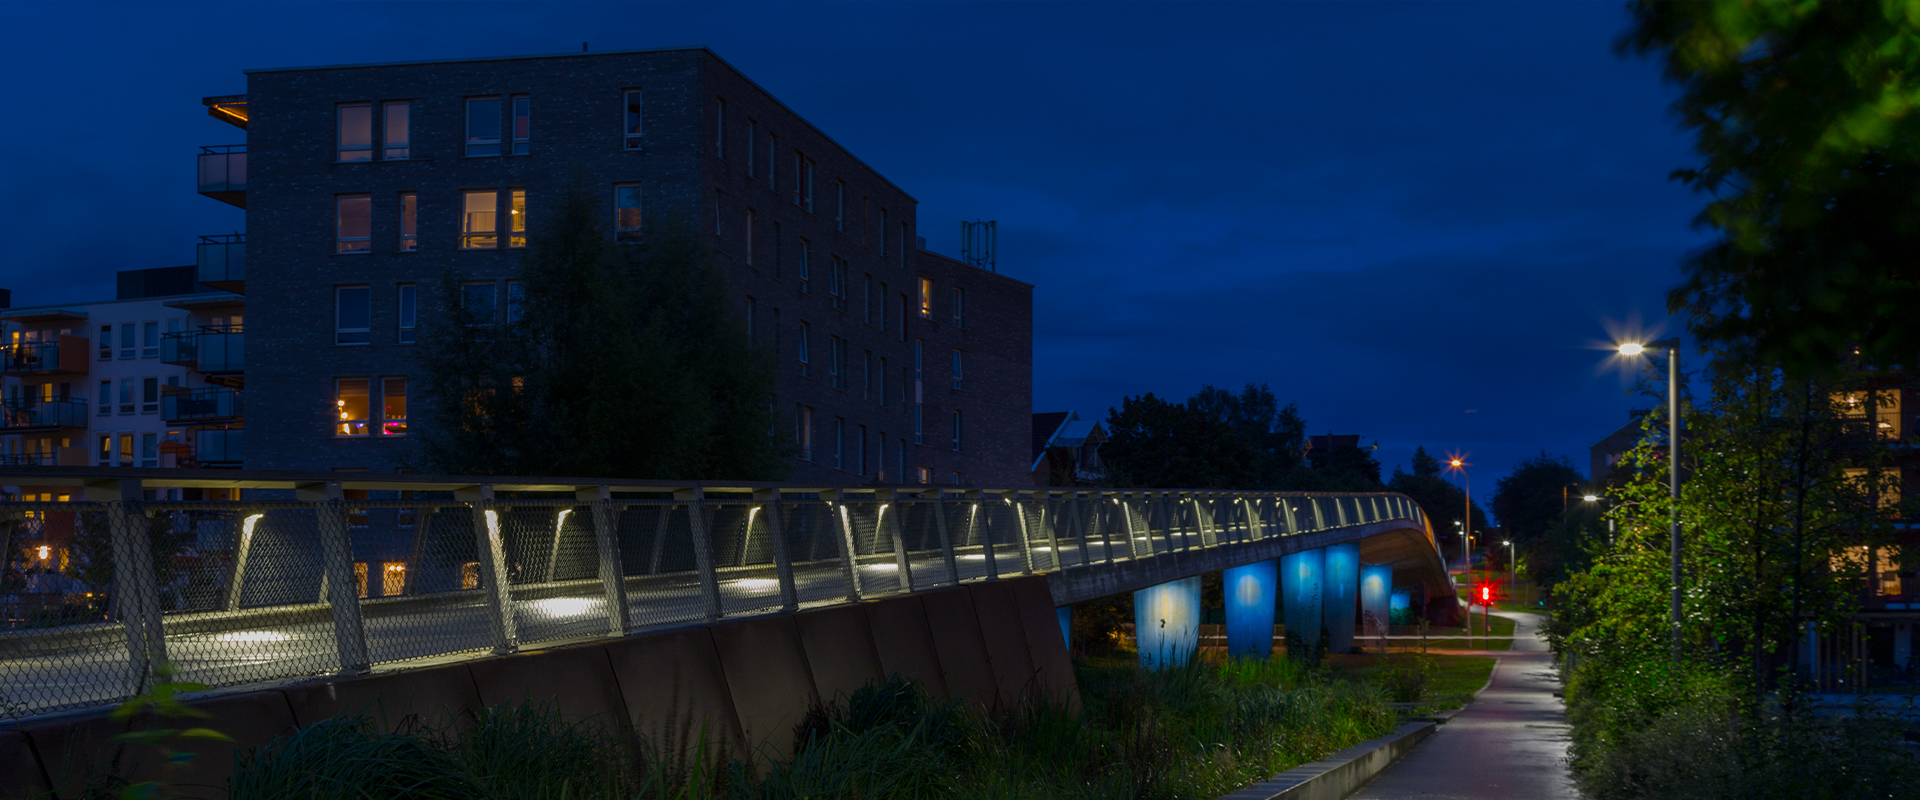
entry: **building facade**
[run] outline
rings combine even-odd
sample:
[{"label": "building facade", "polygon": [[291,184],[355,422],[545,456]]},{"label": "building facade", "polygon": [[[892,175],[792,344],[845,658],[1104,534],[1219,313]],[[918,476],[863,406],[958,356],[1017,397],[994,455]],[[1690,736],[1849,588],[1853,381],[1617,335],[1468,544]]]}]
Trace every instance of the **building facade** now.
[{"label": "building facade", "polygon": [[[206,240],[203,279],[241,292],[252,309],[248,468],[402,470],[411,464],[413,352],[436,310],[455,302],[490,319],[510,320],[529,223],[571,184],[597,195],[608,236],[637,243],[665,219],[697,226],[725,277],[739,319],[780,364],[774,406],[800,447],[789,478],[824,483],[1026,483],[1031,379],[1031,285],[924,250],[914,199],[708,50],[692,49],[249,71],[246,94],[205,98],[210,116],[246,130],[246,143],[202,148],[200,193],[247,209],[246,237]],[[458,298],[440,297],[449,274],[459,276]],[[242,247],[239,271],[227,255]]]}]

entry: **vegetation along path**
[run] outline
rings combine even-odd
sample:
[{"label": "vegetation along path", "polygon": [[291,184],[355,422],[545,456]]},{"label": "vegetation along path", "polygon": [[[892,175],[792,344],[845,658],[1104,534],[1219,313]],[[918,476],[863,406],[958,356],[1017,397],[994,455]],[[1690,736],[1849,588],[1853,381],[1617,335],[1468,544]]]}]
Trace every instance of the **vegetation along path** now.
[{"label": "vegetation along path", "polygon": [[1546,619],[1536,613],[1494,612],[1515,622],[1512,650],[1493,654],[1500,658],[1487,688],[1468,706],[1421,745],[1352,795],[1353,800],[1398,800],[1402,798],[1510,798],[1532,800],[1578,797],[1567,768],[1568,729],[1563,701],[1554,695],[1561,688],[1545,643],[1535,634]]}]

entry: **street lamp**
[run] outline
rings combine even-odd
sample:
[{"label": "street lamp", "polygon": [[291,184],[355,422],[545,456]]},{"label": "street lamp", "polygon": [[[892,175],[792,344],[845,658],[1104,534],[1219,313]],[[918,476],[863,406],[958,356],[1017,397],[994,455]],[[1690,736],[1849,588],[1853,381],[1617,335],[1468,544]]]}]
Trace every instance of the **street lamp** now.
[{"label": "street lamp", "polygon": [[[1449,470],[1459,472],[1463,478],[1465,502],[1463,511],[1462,550],[1464,563],[1463,568],[1470,585],[1472,581],[1471,556],[1471,500],[1470,477],[1466,469],[1467,463],[1460,457],[1451,457],[1448,463]],[[1471,648],[1471,611],[1469,607],[1467,626],[1468,640]]]},{"label": "street lamp", "polygon": [[1679,391],[1678,382],[1680,355],[1680,338],[1675,338],[1645,343],[1624,342],[1617,347],[1622,356],[1635,357],[1650,349],[1664,348],[1668,350],[1669,406],[1669,478],[1671,503],[1670,536],[1670,619],[1671,655],[1676,661],[1680,655],[1682,594],[1680,501],[1681,491],[1679,464],[1680,431],[1679,424]]}]

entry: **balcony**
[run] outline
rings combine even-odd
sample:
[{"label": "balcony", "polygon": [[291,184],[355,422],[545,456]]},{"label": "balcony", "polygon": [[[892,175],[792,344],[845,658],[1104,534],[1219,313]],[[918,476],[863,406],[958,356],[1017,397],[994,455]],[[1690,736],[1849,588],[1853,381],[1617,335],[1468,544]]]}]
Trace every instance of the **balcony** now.
[{"label": "balcony", "polygon": [[238,294],[244,294],[246,255],[246,234],[229,234],[212,236],[201,236],[197,249],[197,280],[201,283]]},{"label": "balcony", "polygon": [[52,451],[39,452],[0,453],[0,466],[88,466],[87,451],[79,447],[55,447]]},{"label": "balcony", "polygon": [[35,430],[56,430],[64,428],[85,429],[88,424],[87,401],[83,399],[57,399],[21,398],[0,403],[0,429],[11,434]]},{"label": "balcony", "polygon": [[9,345],[0,345],[0,374],[12,376],[87,375],[91,361],[89,357],[89,340],[83,337],[63,335],[52,341],[17,342]]},{"label": "balcony", "polygon": [[198,189],[199,193],[244,209],[247,166],[246,144],[239,145],[203,146],[198,157]]},{"label": "balcony", "polygon": [[163,394],[161,398],[161,415],[168,423],[225,421],[237,419],[245,415],[240,391],[230,388],[220,387],[186,390]]},{"label": "balcony", "polygon": [[161,345],[161,359],[163,363],[187,366],[211,377],[236,375],[244,371],[244,334],[241,326],[203,326],[197,330],[163,334]]},{"label": "balcony", "polygon": [[197,432],[194,460],[202,467],[240,467],[243,462],[243,429],[205,429]]}]

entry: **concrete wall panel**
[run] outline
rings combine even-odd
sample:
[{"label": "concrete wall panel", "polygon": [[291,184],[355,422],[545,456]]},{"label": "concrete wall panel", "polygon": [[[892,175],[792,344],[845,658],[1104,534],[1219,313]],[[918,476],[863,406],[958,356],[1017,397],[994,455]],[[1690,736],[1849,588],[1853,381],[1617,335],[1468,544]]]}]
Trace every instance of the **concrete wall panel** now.
[{"label": "concrete wall panel", "polygon": [[460,720],[464,712],[482,707],[481,697],[467,663],[294,685],[283,689],[298,725],[309,726],[339,714],[365,714],[383,730],[398,731],[414,729],[419,726],[443,729]]},{"label": "concrete wall panel", "polygon": [[867,684],[885,677],[864,608],[854,605],[844,605],[803,612],[795,615],[818,697],[828,703],[843,699]]},{"label": "concrete wall panel", "polygon": [[710,628],[746,744],[757,753],[788,753],[792,749],[794,730],[817,699],[799,628],[792,615],[775,615],[732,622]]},{"label": "concrete wall panel", "polygon": [[[274,739],[293,731],[296,722],[284,694],[271,690],[216,696],[192,702],[193,706],[211,715],[204,719],[182,720],[142,716],[126,722],[112,720],[106,711],[51,719],[23,728],[36,751],[42,755],[42,765],[60,797],[80,797],[110,774],[128,782],[164,780],[200,796],[223,796],[236,752],[270,743]],[[111,737],[127,731],[187,727],[208,727],[234,738],[232,743],[207,740],[186,740],[169,745],[194,754],[195,758],[167,774],[154,747],[113,742]],[[13,778],[7,777],[10,792]]]},{"label": "concrete wall panel", "polygon": [[1029,653],[1037,673],[1035,688],[1044,696],[1056,702],[1066,702],[1073,713],[1078,713],[1080,700],[1066,639],[1044,577],[1034,576],[1009,581],[1027,639]]},{"label": "concrete wall panel", "polygon": [[672,755],[697,742],[703,733],[708,744],[740,744],[744,738],[710,628],[697,627],[623,639],[608,645],[606,649],[621,690],[629,723],[643,741]]},{"label": "concrete wall panel", "polygon": [[932,696],[945,696],[947,691],[940,660],[921,596],[907,595],[864,604],[883,675],[900,674],[920,680]]},{"label": "concrete wall panel", "polygon": [[0,799],[9,800],[45,797],[51,790],[39,762],[26,735],[19,731],[0,731],[0,775],[7,776],[0,786]]},{"label": "concrete wall panel", "polygon": [[483,707],[532,701],[536,704],[553,702],[566,720],[573,722],[591,720],[610,729],[618,729],[625,721],[623,698],[603,644],[596,644],[523,653],[471,662],[469,666]]},{"label": "concrete wall panel", "polygon": [[990,708],[997,698],[998,688],[971,595],[964,586],[945,590],[926,593],[921,597],[945,682],[945,697],[967,699]]},{"label": "concrete wall panel", "polygon": [[969,585],[996,684],[996,701],[999,708],[1009,710],[1018,707],[1024,697],[1040,691],[1041,687],[1030,651],[1025,627],[1011,583],[1007,581],[991,581]]}]

